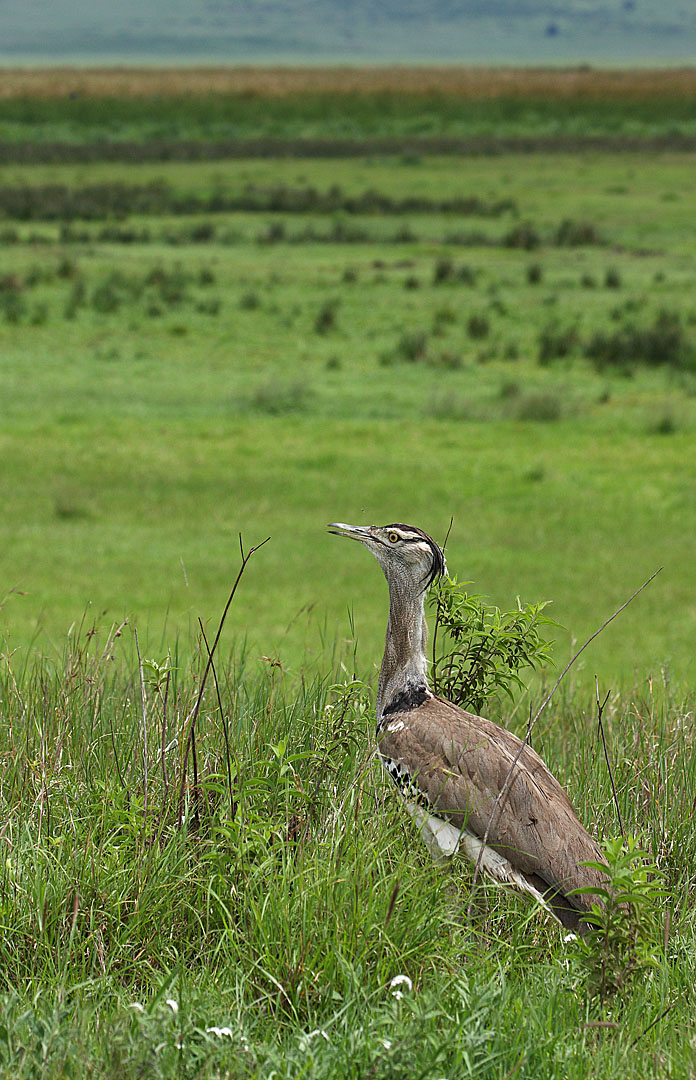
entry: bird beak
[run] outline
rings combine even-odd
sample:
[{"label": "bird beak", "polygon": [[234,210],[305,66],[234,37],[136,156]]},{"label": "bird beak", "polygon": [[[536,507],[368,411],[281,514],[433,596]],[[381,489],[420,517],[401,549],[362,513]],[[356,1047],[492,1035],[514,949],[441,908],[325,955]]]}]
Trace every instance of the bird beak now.
[{"label": "bird beak", "polygon": [[343,523],[332,523],[327,526],[329,530],[333,535],[344,536],[362,542],[366,542],[372,538],[369,527],[355,526]]}]

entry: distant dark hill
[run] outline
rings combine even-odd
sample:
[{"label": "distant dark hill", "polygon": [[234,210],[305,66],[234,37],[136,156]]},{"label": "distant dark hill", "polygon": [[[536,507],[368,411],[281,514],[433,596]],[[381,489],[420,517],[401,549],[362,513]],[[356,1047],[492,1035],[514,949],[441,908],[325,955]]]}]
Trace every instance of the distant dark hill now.
[{"label": "distant dark hill", "polygon": [[561,64],[584,62],[633,65],[690,62],[696,55],[696,5],[690,0],[568,0],[564,4],[531,0],[361,0],[179,0],[119,0],[95,0],[88,6],[75,4],[73,0],[34,0],[31,4],[0,0],[0,63],[43,62],[202,62],[376,62],[428,60],[521,64],[528,63]]}]

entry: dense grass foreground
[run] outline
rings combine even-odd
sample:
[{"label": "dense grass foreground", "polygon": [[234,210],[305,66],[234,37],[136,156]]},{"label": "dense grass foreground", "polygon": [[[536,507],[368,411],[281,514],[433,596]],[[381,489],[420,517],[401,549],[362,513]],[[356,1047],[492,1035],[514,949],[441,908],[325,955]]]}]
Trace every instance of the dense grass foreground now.
[{"label": "dense grass foreground", "polygon": [[[516,898],[484,886],[467,918],[471,874],[461,862],[445,873],[432,867],[371,754],[372,706],[364,684],[349,681],[335,657],[336,675],[295,681],[269,662],[259,674],[240,652],[221,666],[202,703],[196,743],[197,795],[190,760],[183,804],[179,802],[187,724],[198,690],[201,668],[144,660],[144,701],[131,630],[71,639],[61,662],[37,661],[23,668],[21,655],[4,656],[0,666],[2,895],[0,1059],[4,1076],[389,1077],[570,1077],[693,1076],[694,1059],[693,987],[696,976],[694,906],[696,840],[691,821],[696,769],[693,753],[693,704],[649,686],[644,698],[612,699],[604,716],[623,818],[668,875],[669,896],[655,918],[663,926],[667,953],[653,972],[602,1006],[590,997],[577,953],[548,918]],[[570,790],[584,820],[599,836],[617,833],[616,820],[591,701],[562,695],[542,721],[539,748]]]}]

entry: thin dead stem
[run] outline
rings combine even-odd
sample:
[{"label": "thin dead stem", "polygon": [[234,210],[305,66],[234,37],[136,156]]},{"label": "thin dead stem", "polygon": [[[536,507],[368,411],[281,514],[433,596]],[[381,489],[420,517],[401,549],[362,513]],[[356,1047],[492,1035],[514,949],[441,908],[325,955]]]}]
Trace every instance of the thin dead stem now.
[{"label": "thin dead stem", "polygon": [[147,818],[148,802],[148,752],[147,729],[147,706],[145,686],[143,666],[139,645],[137,630],[134,628],[135,643],[138,660],[141,695],[143,738],[143,815],[145,822]]},{"label": "thin dead stem", "polygon": [[226,755],[226,762],[230,803],[230,816],[233,821],[237,810],[232,785],[231,764],[231,757],[227,719],[222,703],[218,680],[216,670],[202,620],[199,617],[199,625],[208,656],[210,660],[220,715],[223,727]]},{"label": "thin dead stem", "polygon": [[177,823],[180,828],[183,821],[184,811],[184,799],[186,787],[188,756],[192,753],[194,768],[193,803],[194,807],[193,818],[195,826],[199,826],[199,798],[195,746],[195,727],[208,677],[228,612],[248,562],[255,553],[271,539],[268,537],[258,545],[251,547],[247,553],[244,552],[241,532],[239,538],[241,557],[241,565],[221,617],[217,632],[212,647],[208,652],[208,658],[195,704],[187,720],[188,725],[179,794],[179,803]]},{"label": "thin dead stem", "polygon": [[605,735],[603,723],[603,713],[611,691],[607,691],[604,701],[600,702],[599,693],[598,678],[595,674],[596,694],[596,699],[598,715],[598,732],[601,737],[606,762],[612,789],[612,792],[618,820],[621,835],[625,840],[625,832],[620,810],[613,772],[609,756]]}]

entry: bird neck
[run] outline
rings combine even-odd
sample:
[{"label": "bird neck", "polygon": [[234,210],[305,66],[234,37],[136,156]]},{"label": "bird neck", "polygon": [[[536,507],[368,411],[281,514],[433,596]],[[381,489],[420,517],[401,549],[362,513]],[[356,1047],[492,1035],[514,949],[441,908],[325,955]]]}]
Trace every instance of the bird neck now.
[{"label": "bird neck", "polygon": [[389,581],[390,606],[384,654],[379,677],[377,700],[377,714],[379,723],[385,711],[400,698],[405,696],[405,700],[419,692],[429,691],[425,650],[427,639],[427,625],[425,617],[423,593],[415,594],[412,587],[407,587],[397,579]]}]

